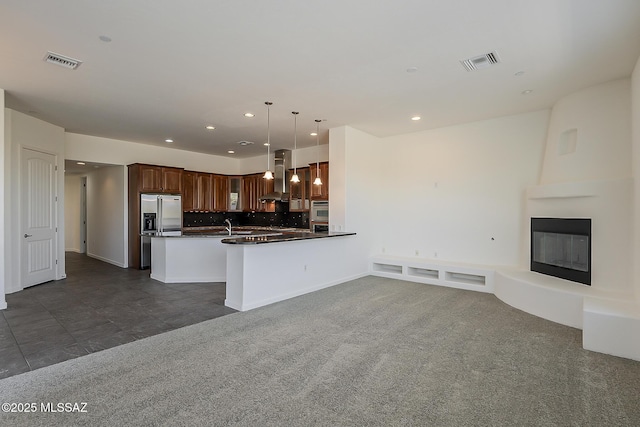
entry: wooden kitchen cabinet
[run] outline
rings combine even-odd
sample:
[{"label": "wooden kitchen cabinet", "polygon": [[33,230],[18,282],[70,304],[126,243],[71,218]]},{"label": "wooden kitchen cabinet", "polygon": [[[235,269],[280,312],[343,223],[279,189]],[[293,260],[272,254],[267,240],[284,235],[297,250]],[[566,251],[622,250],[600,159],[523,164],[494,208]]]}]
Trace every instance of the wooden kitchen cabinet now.
[{"label": "wooden kitchen cabinet", "polygon": [[[295,183],[289,181],[290,190],[289,201],[289,210],[293,212],[301,212],[308,211],[310,203],[309,200],[310,195],[309,195],[310,167],[303,168],[297,168],[297,173],[301,182]],[[290,178],[293,174],[295,170],[289,169],[287,179],[290,180]]]},{"label": "wooden kitchen cabinet", "polygon": [[161,191],[167,193],[177,194],[181,194],[182,190],[182,177],[183,169],[166,167],[161,167],[162,184]]},{"label": "wooden kitchen cabinet", "polygon": [[209,212],[214,210],[213,205],[214,192],[212,182],[214,176],[210,173],[198,173],[196,179],[197,198],[198,200],[197,206],[195,210],[204,211]]},{"label": "wooden kitchen cabinet", "polygon": [[[317,163],[310,164],[310,181],[309,185],[310,191],[310,199],[315,200],[329,200],[329,162],[320,162],[317,169]],[[322,182],[322,185],[317,185],[313,184],[313,183],[317,176],[319,176]]]},{"label": "wooden kitchen cabinet", "polygon": [[229,197],[230,177],[223,175],[217,175],[213,174],[212,177],[212,183],[213,191],[212,204],[213,202],[212,210],[222,212],[227,211],[229,206],[228,201]]},{"label": "wooden kitchen cabinet", "polygon": [[198,190],[197,181],[198,173],[193,171],[184,171],[182,176],[183,181],[182,188],[183,188],[182,195],[182,207],[183,211],[188,211],[197,210],[198,202]]},{"label": "wooden kitchen cabinet", "polygon": [[128,204],[129,208],[128,215],[128,263],[130,268],[141,268],[140,251],[141,240],[140,237],[141,218],[140,195],[144,193],[159,193],[182,194],[183,174],[183,169],[178,168],[136,163],[128,165]]},{"label": "wooden kitchen cabinet", "polygon": [[182,199],[183,211],[213,211],[213,197],[212,174],[208,173],[189,171],[184,171],[182,181]]},{"label": "wooden kitchen cabinet", "polygon": [[142,193],[149,193],[153,192],[164,193],[181,194],[182,190],[182,179],[183,169],[179,168],[142,164],[136,163],[129,166],[129,179],[135,181],[138,191]]},{"label": "wooden kitchen cabinet", "polygon": [[144,192],[148,192],[161,191],[162,172],[160,167],[156,166],[144,165],[137,165],[138,173],[139,191]]},{"label": "wooden kitchen cabinet", "polygon": [[273,192],[274,186],[274,180],[267,180],[263,178],[263,173],[247,175],[242,177],[242,189],[243,211],[248,212],[263,212],[268,211],[270,203],[264,203],[259,200],[260,197],[268,193]]}]

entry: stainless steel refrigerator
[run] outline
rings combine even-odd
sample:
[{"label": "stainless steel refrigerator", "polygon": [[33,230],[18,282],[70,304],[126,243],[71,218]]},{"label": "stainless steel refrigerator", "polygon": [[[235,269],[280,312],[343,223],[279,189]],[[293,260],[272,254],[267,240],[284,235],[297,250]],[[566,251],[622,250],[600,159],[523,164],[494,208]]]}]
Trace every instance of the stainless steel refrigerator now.
[{"label": "stainless steel refrigerator", "polygon": [[182,204],[180,195],[156,194],[141,194],[141,268],[149,268],[151,259],[151,236],[156,235],[161,235],[168,236],[181,234],[182,224]]}]

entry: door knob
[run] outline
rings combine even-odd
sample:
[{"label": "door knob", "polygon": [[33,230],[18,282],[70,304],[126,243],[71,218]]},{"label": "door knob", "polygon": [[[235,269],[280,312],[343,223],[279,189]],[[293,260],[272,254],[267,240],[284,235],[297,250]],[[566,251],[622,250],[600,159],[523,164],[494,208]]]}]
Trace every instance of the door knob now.
[{"label": "door knob", "polygon": [[32,235],[30,234],[26,234],[25,232],[24,237],[25,238],[32,237]]}]

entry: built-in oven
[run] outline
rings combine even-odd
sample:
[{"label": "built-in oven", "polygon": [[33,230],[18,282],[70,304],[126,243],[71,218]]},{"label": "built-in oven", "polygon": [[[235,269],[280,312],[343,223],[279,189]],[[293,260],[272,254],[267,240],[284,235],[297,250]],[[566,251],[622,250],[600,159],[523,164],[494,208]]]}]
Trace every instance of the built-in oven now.
[{"label": "built-in oven", "polygon": [[312,200],[311,203],[311,221],[316,222],[323,222],[328,223],[329,219],[329,201],[320,201]]},{"label": "built-in oven", "polygon": [[311,231],[316,232],[316,230],[321,231],[328,231],[329,213],[329,202],[325,200],[311,200],[310,219],[310,225]]}]

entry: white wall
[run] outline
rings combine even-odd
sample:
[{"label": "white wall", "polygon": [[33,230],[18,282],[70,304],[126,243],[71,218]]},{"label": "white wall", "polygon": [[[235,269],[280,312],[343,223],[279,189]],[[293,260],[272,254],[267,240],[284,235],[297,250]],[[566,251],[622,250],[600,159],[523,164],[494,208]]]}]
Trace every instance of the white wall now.
[{"label": "white wall", "polygon": [[633,213],[634,220],[632,225],[634,230],[633,239],[633,258],[634,262],[633,269],[633,281],[636,298],[640,300],[640,57],[637,62],[631,78],[631,117],[632,161],[632,170],[634,186],[633,195],[634,202]]},{"label": "white wall", "polygon": [[[634,202],[631,154],[631,86],[629,78],[591,87],[569,95],[557,102],[552,111],[540,184],[529,189],[526,220],[530,217],[592,218],[592,288],[620,295],[633,295],[633,216]],[[576,129],[575,151],[563,154],[560,135],[567,129]],[[524,242],[529,255],[529,237]]]},{"label": "white wall", "polygon": [[[264,155],[242,159],[237,159],[192,152],[166,147],[161,147],[99,137],[70,133],[65,133],[65,159],[88,161],[118,165],[126,165],[134,163],[143,163],[176,167],[203,172],[211,172],[232,175],[240,175],[260,172],[265,170],[267,164],[266,157],[266,147]],[[296,167],[303,167],[315,162],[328,160],[328,144],[323,144],[318,149],[314,146],[296,150]],[[270,158],[270,164],[273,168],[273,151]]]},{"label": "white wall", "polygon": [[80,232],[81,222],[81,199],[82,175],[65,175],[65,215],[64,219],[65,225],[65,250],[68,251],[80,252],[81,244],[80,240],[81,238]]},{"label": "white wall", "polygon": [[[329,144],[319,145],[319,148],[313,147],[300,148],[296,150],[295,159],[295,163],[296,167],[305,167],[312,163],[327,161],[329,157]],[[264,155],[239,160],[239,169],[238,174],[251,174],[265,171],[267,166],[266,155],[267,157],[266,146]],[[274,158],[273,151],[271,151],[269,164],[272,171],[274,167]],[[292,163],[294,161],[292,151]]]},{"label": "white wall", "polygon": [[385,152],[380,145],[380,139],[350,127],[338,127],[330,130],[329,159],[329,206],[330,212],[329,225],[331,231],[348,231],[357,233],[350,256],[350,262],[356,265],[363,273],[367,271],[369,257],[374,251],[375,241],[384,220],[379,206],[384,202],[376,188],[382,181],[375,174],[382,167]]},{"label": "white wall", "polygon": [[8,239],[5,238],[5,228],[9,228],[10,224],[6,223],[9,218],[5,213],[11,203],[8,197],[9,192],[5,193],[5,176],[9,171],[8,156],[5,156],[6,147],[5,140],[5,94],[3,89],[0,89],[0,110],[3,114],[0,114],[0,239],[3,243],[0,247],[0,309],[6,308],[5,288],[5,284],[9,278],[7,268],[8,266],[5,259],[5,254],[10,252],[11,248]]},{"label": "white wall", "polygon": [[162,147],[106,138],[69,133],[65,133],[65,158],[68,159],[88,161],[118,165],[126,165],[134,163],[143,163],[175,167],[204,172],[215,172],[223,174],[238,174],[240,170],[240,160],[175,149],[168,147]]},{"label": "white wall", "polygon": [[57,196],[56,221],[58,230],[56,248],[58,256],[58,262],[55,275],[56,279],[65,278],[64,234],[64,129],[43,121],[10,109],[5,109],[5,155],[10,158],[8,169],[10,173],[5,173],[5,191],[9,191],[8,199],[10,203],[4,213],[9,217],[8,222],[9,226],[5,230],[5,242],[8,242],[9,253],[5,253],[6,272],[5,277],[5,292],[10,293],[21,290],[20,270],[21,216],[19,199],[20,187],[20,162],[22,148],[34,149],[54,155],[57,168],[56,174],[55,191]]},{"label": "white wall", "polygon": [[[357,207],[359,215],[367,215],[371,212],[380,212],[382,219],[375,226],[375,252],[407,256],[416,256],[472,263],[506,265],[518,265],[520,258],[525,188],[538,182],[549,116],[549,110],[505,117],[381,139],[377,144],[360,144],[361,152],[375,151],[375,157],[382,160],[369,163],[365,160],[360,167],[362,183],[359,196],[364,206]],[[346,168],[351,168],[351,157]],[[355,221],[357,217],[347,214]]]},{"label": "white wall", "polygon": [[101,167],[87,175],[87,255],[121,267],[128,267],[127,236],[127,171],[125,166]]},{"label": "white wall", "polygon": [[[593,87],[571,94],[560,100],[554,105],[550,121],[543,167],[540,183],[545,184],[573,181],[593,181],[624,178],[631,177],[631,118],[630,114],[631,96],[631,83],[629,79],[622,79]],[[575,151],[563,150],[562,135],[571,131],[576,129]]]}]

